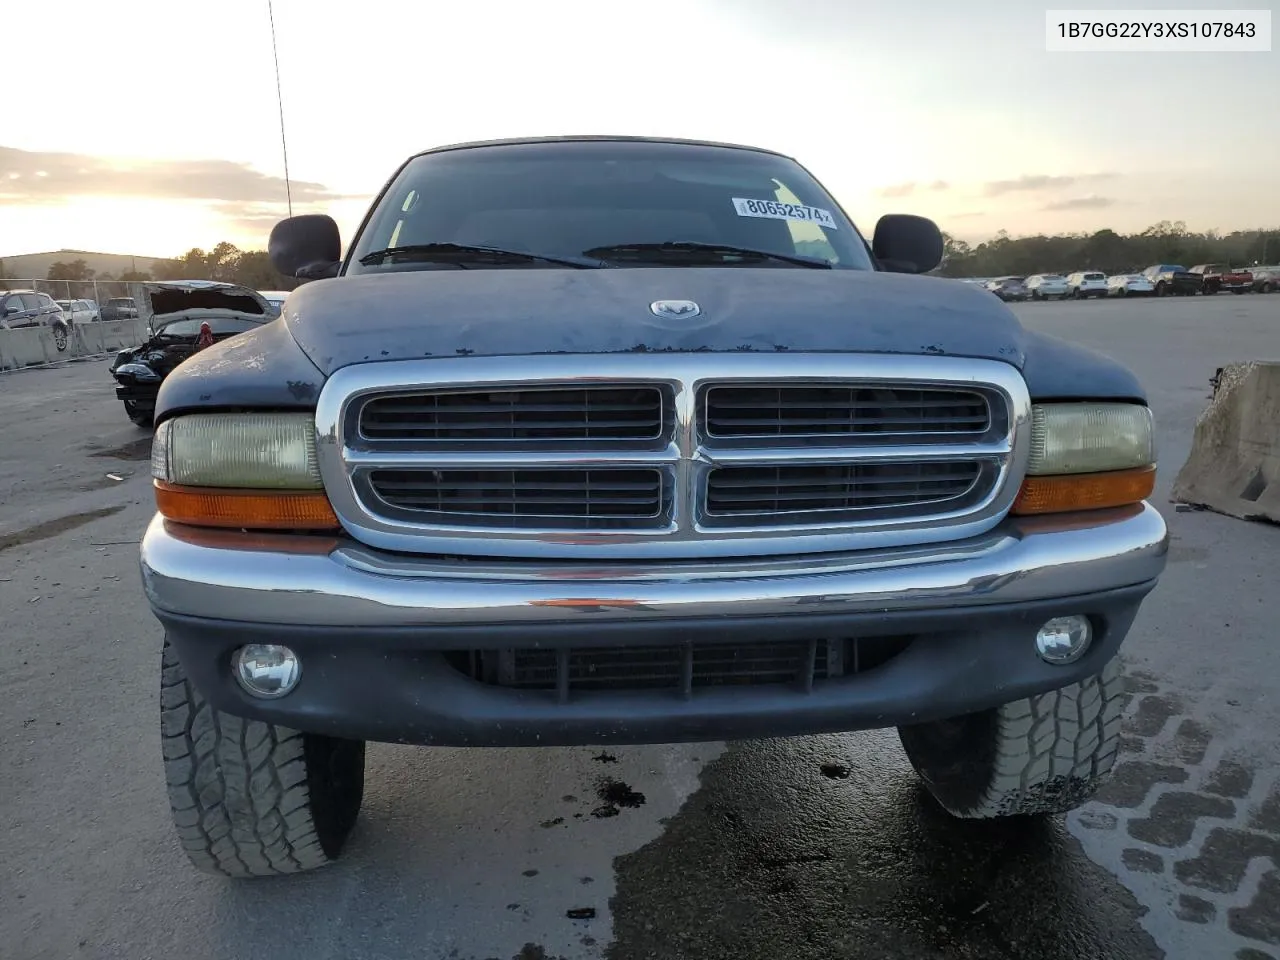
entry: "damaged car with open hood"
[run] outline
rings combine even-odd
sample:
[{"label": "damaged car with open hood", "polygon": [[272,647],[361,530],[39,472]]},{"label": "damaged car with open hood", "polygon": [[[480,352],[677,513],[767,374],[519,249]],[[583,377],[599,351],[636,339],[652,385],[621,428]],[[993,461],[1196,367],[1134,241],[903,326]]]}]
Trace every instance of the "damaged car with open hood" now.
[{"label": "damaged car with open hood", "polygon": [[148,282],[145,286],[149,320],[147,340],[139,346],[120,350],[109,370],[117,382],[116,393],[130,419],[140,426],[150,426],[153,420],[156,400],[162,382],[178,365],[203,348],[263,325],[278,315],[258,292],[235,284],[204,280]]}]

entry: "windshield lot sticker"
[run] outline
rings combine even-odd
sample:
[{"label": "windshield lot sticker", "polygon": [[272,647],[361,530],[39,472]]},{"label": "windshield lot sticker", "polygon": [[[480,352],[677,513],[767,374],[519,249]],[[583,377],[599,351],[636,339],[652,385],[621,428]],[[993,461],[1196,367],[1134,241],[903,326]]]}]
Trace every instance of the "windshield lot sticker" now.
[{"label": "windshield lot sticker", "polygon": [[742,217],[751,217],[777,219],[815,223],[828,229],[837,229],[837,225],[831,213],[826,209],[797,204],[786,203],[772,200],[760,200],[734,197],[732,201],[737,214]]}]

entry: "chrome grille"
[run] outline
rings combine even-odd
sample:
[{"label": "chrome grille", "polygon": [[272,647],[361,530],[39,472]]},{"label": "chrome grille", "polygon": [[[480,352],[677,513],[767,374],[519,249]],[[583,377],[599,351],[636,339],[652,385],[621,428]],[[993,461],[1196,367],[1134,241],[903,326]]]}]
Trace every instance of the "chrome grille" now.
[{"label": "chrome grille", "polygon": [[982,534],[999,522],[1018,494],[1029,445],[1030,399],[1019,371],[1004,362],[937,356],[639,351],[604,355],[551,354],[519,357],[456,357],[350,365],[328,377],[317,407],[317,449],[326,491],[344,528],[367,545],[390,550],[460,556],[688,560],[877,549],[949,541]]},{"label": "chrome grille", "polygon": [[658,440],[663,428],[663,397],[660,389],[652,386],[620,387],[587,387],[511,388],[476,390],[448,390],[418,391],[374,398],[362,405],[359,418],[359,432],[369,440],[462,443],[489,443],[507,441],[566,441]]},{"label": "chrome grille", "polygon": [[704,393],[703,404],[706,435],[713,438],[761,438],[854,437],[860,439],[909,436],[977,436],[990,428],[991,418],[988,399],[976,391],[909,388],[894,384],[840,385],[735,384],[709,387]]},{"label": "chrome grille", "polygon": [[982,472],[982,464],[971,460],[924,462],[792,465],[765,467],[716,468],[708,472],[705,508],[708,518],[755,516],[776,517],[778,522],[794,522],[796,514],[821,513],[891,512],[899,515],[934,509],[945,502],[960,499],[974,489]]},{"label": "chrome grille", "polygon": [[449,470],[403,469],[370,471],[367,481],[373,494],[390,507],[405,512],[423,514],[443,522],[469,520],[496,525],[528,520],[570,519],[603,522],[657,518],[662,513],[663,485],[660,470]]}]

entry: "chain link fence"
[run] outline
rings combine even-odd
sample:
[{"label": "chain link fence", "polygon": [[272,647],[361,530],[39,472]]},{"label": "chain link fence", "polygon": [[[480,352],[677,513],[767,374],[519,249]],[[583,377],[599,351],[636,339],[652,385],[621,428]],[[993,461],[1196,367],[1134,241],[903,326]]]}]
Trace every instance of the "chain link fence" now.
[{"label": "chain link fence", "polygon": [[[130,281],[98,280],[78,281],[0,278],[0,371],[106,356],[124,348],[140,345],[145,340],[149,313],[143,284]],[[61,310],[52,310],[44,295],[54,301]]]}]

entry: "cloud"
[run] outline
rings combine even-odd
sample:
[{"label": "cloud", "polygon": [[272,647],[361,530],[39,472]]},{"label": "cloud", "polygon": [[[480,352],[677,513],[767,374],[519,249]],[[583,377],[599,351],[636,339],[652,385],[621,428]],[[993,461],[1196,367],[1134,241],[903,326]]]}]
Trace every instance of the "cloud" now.
[{"label": "cloud", "polygon": [[892,185],[879,189],[877,193],[880,197],[889,198],[899,198],[911,195],[919,189],[937,192],[950,188],[948,182],[943,180],[936,180],[927,184],[920,184],[914,181],[910,181]]},{"label": "cloud", "polygon": [[1063,200],[1045,205],[1041,209],[1045,211],[1066,211],[1102,209],[1115,205],[1118,201],[1113,198],[1094,195]]},{"label": "cloud", "polygon": [[1112,178],[1117,175],[1111,173],[1097,173],[1091,174],[1054,176],[1048,175],[1024,175],[1015,179],[992,181],[986,182],[984,192],[987,197],[999,196],[1013,192],[1031,192],[1057,189]]},{"label": "cloud", "polygon": [[[250,165],[221,160],[160,161],[120,159],[73,153],[35,152],[0,146],[0,204],[42,205],[60,202],[69,196],[104,196],[217,201],[241,204],[284,202],[286,195],[285,179],[255,170]],[[290,185],[295,204],[337,199],[341,196],[320,183],[294,180]]]},{"label": "cloud", "polygon": [[880,189],[876,193],[881,197],[889,198],[904,197],[910,195],[916,190],[916,182],[905,182],[899,184],[891,185]]}]

